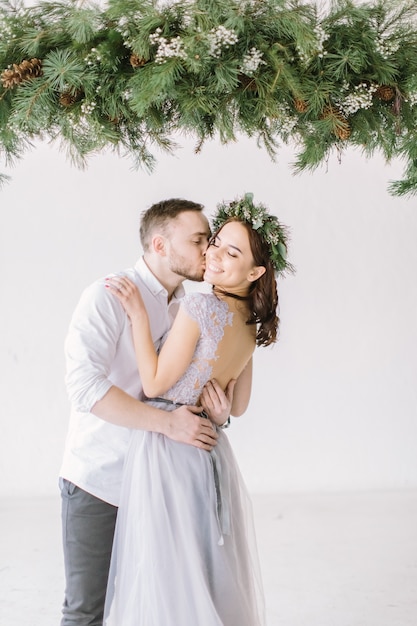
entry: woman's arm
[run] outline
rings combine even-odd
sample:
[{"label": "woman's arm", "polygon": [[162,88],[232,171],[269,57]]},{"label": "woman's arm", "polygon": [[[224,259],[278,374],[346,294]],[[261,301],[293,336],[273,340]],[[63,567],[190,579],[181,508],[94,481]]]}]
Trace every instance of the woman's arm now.
[{"label": "woman's arm", "polygon": [[144,391],[148,397],[154,397],[162,394],[175,384],[186,370],[193,356],[196,345],[200,335],[200,329],[198,323],[187,315],[181,306],[168,337],[159,354],[156,353],[151,334],[148,314],[137,286],[128,277],[119,277],[107,279],[106,285],[111,292],[118,298],[131,320],[133,339],[138,367]]},{"label": "woman's arm", "polygon": [[253,357],[252,356],[241,373],[238,378],[234,388],[233,399],[231,409],[231,415],[238,417],[242,415],[246,410],[250,400],[252,385]]}]

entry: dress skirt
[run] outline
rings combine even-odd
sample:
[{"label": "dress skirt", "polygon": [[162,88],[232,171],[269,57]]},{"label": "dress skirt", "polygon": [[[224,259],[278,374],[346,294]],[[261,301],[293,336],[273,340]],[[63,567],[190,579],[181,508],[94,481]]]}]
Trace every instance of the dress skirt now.
[{"label": "dress skirt", "polygon": [[265,624],[262,586],[258,561],[250,500],[226,434],[220,430],[217,447],[211,452],[173,441],[159,433],[133,431],[126,461],[111,564],[105,610],[104,626],[261,626]]}]

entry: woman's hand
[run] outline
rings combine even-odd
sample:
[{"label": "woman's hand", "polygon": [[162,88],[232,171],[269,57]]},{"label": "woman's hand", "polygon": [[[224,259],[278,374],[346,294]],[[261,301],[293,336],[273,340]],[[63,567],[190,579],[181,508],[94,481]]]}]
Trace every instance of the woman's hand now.
[{"label": "woman's hand", "polygon": [[118,298],[126,312],[131,320],[138,319],[142,319],[144,315],[146,316],[147,314],[144,303],[138,288],[135,283],[125,276],[115,276],[117,277],[106,278],[105,287]]}]

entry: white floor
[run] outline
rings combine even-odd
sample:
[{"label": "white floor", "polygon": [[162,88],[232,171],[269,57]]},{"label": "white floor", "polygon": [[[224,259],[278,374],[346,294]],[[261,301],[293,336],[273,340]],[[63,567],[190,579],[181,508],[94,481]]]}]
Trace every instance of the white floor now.
[{"label": "white floor", "polygon": [[[255,518],[267,600],[268,626],[417,626],[417,491],[409,492],[302,495],[280,494],[254,497]],[[60,537],[59,498],[29,499],[3,499],[0,504],[0,626],[59,626],[63,586],[63,575]]]}]

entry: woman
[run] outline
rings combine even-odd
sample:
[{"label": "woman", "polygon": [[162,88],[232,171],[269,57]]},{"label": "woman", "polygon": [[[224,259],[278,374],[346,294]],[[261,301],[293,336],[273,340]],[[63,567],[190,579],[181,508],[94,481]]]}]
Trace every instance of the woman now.
[{"label": "woman", "polygon": [[[126,463],[105,610],[105,626],[259,626],[264,624],[263,600],[248,496],[226,435],[220,429],[216,449],[210,452],[172,441],[157,433],[134,433]],[[155,353],[146,312],[136,287],[125,276],[109,279],[107,286],[121,302],[130,318],[143,389],[151,402],[171,410],[180,404],[198,404],[206,381],[215,378],[224,389],[231,378],[237,379],[231,413],[239,416],[246,408],[250,394],[253,352],[256,346],[267,346],[276,340],[278,323],[275,272],[287,270],[285,231],[276,218],[268,214],[262,205],[254,206],[251,193],[243,199],[221,206],[214,221],[215,232],[206,252],[205,280],[214,286],[210,294],[195,293],[185,296],[171,331],[159,355]]]}]

